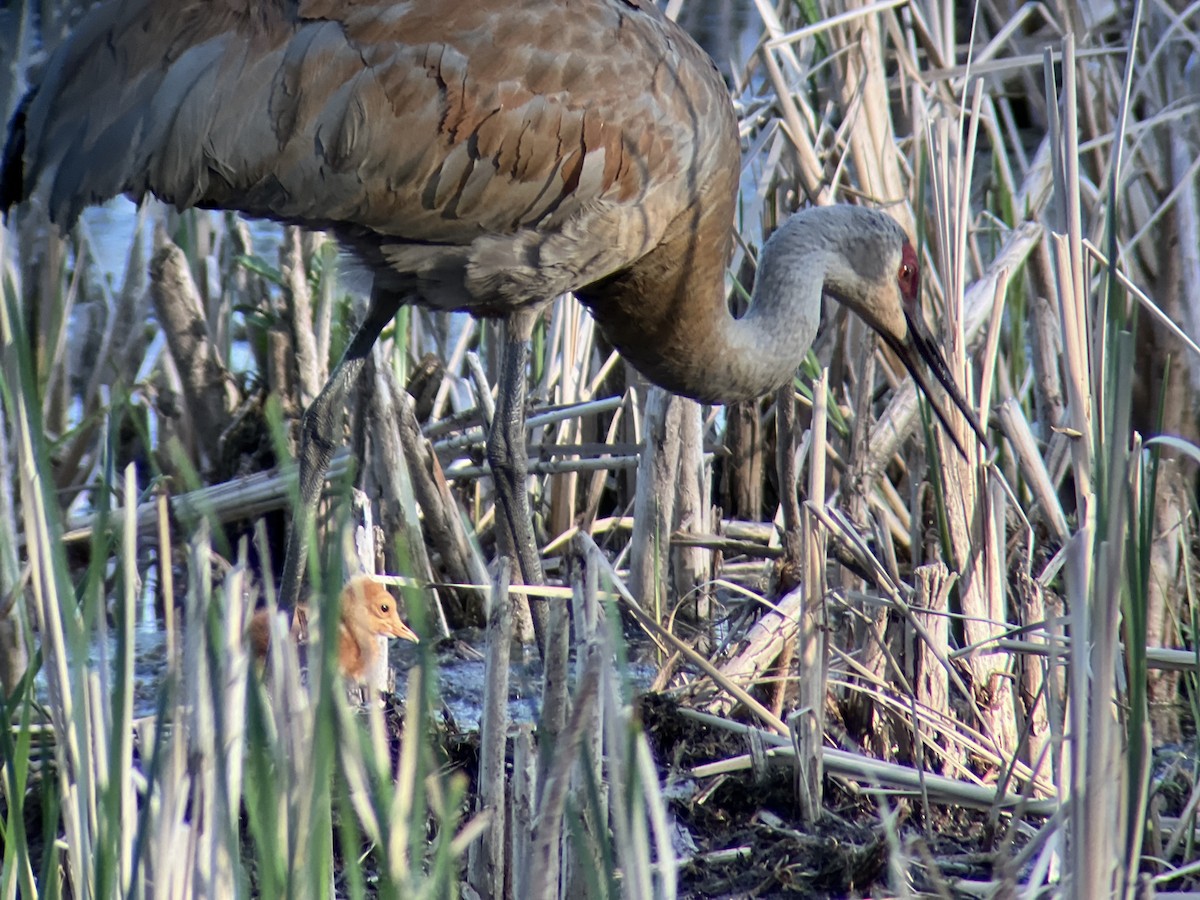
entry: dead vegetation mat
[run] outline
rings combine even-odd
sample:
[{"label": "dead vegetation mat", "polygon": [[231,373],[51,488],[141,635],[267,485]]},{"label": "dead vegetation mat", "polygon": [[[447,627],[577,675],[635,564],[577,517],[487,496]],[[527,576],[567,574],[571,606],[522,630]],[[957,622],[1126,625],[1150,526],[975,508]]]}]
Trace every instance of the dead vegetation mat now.
[{"label": "dead vegetation mat", "polygon": [[[996,878],[996,868],[1016,850],[1003,821],[998,823],[984,811],[933,805],[927,812],[918,801],[895,795],[879,800],[845,779],[827,777],[824,786],[825,814],[815,825],[804,825],[795,799],[791,766],[774,761],[758,773],[749,770],[696,781],[688,773],[693,766],[748,753],[747,741],[740,735],[713,728],[682,715],[676,701],[661,695],[644,695],[640,702],[641,720],[665,774],[672,809],[685,845],[690,841],[695,848],[680,874],[680,896],[695,898],[732,897],[862,897],[893,893],[897,876],[917,890],[939,890],[957,879],[986,880]],[[889,844],[895,842],[915,864],[903,872],[888,871]]]}]

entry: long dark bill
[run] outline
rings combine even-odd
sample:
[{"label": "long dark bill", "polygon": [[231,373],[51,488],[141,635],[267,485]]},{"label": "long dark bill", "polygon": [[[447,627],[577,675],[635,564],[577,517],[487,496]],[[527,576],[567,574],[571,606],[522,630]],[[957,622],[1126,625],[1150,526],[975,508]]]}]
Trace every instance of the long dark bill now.
[{"label": "long dark bill", "polygon": [[897,354],[927,398],[936,416],[964,459],[969,459],[966,449],[951,426],[947,412],[932,387],[921,364],[922,360],[970,425],[983,449],[987,451],[989,446],[984,430],[954,380],[943,355],[925,329],[923,324],[905,311],[908,329],[908,340],[904,342],[885,335],[887,342]]}]

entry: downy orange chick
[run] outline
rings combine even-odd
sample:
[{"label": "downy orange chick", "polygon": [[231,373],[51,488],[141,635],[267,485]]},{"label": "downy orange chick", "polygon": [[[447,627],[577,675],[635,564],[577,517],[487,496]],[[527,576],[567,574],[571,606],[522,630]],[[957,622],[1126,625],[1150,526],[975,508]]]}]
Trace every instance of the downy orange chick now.
[{"label": "downy orange chick", "polygon": [[[379,652],[376,636],[393,637],[418,642],[418,637],[400,618],[395,600],[383,584],[367,575],[360,575],[351,579],[342,590],[340,619],[338,629],[338,662],[342,674],[357,681],[362,681],[377,659]],[[253,615],[247,636],[256,659],[264,660],[270,644],[269,611],[261,608]],[[307,608],[302,604],[297,606],[291,628],[292,639],[302,643],[307,640]]]}]

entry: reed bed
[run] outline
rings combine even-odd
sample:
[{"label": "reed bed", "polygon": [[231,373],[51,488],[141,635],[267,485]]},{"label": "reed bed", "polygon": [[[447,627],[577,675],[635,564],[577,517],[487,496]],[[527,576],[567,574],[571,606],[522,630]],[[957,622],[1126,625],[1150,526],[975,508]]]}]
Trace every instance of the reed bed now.
[{"label": "reed bed", "polygon": [[[1183,5],[858,3],[712,4],[670,2],[708,48],[730,81],[744,142],[739,241],[729,268],[731,303],[744,303],[761,240],[802,204],[857,200],[888,209],[920,246],[924,313],[990,437],[983,448],[960,421],[962,455],[868,328],[831,307],[806,370],[773,398],[714,410],[648,388],[608,347],[573,297],[558,298],[538,325],[530,379],[530,487],[549,585],[516,587],[495,554],[493,495],[482,460],[501,343],[493,325],[406,308],[377,346],[347,421],[347,448],[333,466],[311,565],[317,636],[306,674],[281,625],[260,673],[241,639],[255,605],[269,604],[292,491],[295,422],[351,334],[362,300],[326,237],[147,203],[135,215],[119,279],[92,218],[62,239],[30,208],[1,230],[0,478],[0,898],[147,896],[647,897],[740,896],[1189,897],[1200,888],[1194,579],[1200,254],[1196,69],[1200,9]],[[349,703],[319,622],[332,621],[343,576],[361,569],[390,573],[421,640],[393,691]],[[484,628],[479,736],[464,742],[446,722],[438,685],[454,636]],[[510,695],[528,682],[529,603],[546,603],[552,625],[533,722],[511,721]],[[157,602],[163,673],[150,686],[139,672],[148,597]],[[32,17],[0,10],[11,58],[32,56]],[[43,43],[51,46],[71,15],[48,2],[39,13]],[[648,691],[629,681],[637,661],[653,669]]]}]

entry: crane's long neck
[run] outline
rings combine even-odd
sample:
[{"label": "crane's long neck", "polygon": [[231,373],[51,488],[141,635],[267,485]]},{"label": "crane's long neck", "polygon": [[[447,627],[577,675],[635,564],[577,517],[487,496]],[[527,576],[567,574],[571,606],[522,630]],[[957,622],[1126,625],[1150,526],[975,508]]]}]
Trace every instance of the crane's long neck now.
[{"label": "crane's long neck", "polygon": [[727,254],[715,248],[707,254],[695,254],[682,265],[676,264],[677,278],[653,278],[670,271],[663,261],[648,259],[625,276],[632,281],[606,283],[604,297],[585,297],[604,333],[628,361],[652,381],[675,392],[706,402],[728,402],[765,395],[790,379],[812,343],[819,319],[821,293],[828,273],[837,272],[842,264],[838,248],[806,217],[794,216],[764,249],[749,310],[741,319],[733,318],[726,304],[723,273]]},{"label": "crane's long neck", "polygon": [[375,636],[362,616],[348,616],[344,614],[338,630],[339,638],[339,660],[345,672],[353,677],[360,678],[373,664],[379,651]]}]

